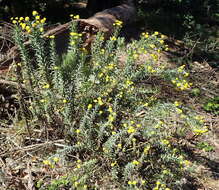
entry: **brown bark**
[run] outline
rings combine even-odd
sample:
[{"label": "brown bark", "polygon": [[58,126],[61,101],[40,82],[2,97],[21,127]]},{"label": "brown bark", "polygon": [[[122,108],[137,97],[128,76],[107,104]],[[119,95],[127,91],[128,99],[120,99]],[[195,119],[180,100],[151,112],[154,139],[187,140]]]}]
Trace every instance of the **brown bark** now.
[{"label": "brown bark", "polygon": [[101,0],[88,0],[87,6],[86,8],[89,14],[92,15],[96,13],[104,10],[107,9],[120,5],[122,1],[120,0],[103,0],[105,1]]}]

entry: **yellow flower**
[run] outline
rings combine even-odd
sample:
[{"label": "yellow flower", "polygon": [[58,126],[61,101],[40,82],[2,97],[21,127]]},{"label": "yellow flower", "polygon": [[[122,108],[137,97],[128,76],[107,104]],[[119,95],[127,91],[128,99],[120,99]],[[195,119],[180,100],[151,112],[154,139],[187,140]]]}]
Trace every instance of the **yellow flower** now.
[{"label": "yellow flower", "polygon": [[50,85],[49,84],[46,84],[42,87],[46,89],[50,88]]},{"label": "yellow flower", "polygon": [[110,38],[111,39],[109,40],[116,41],[116,37],[114,36]]},{"label": "yellow flower", "polygon": [[51,162],[48,160],[44,160],[43,163],[45,165],[51,165]]},{"label": "yellow flower", "polygon": [[108,115],[110,116],[108,118],[109,122],[113,122],[115,119],[116,118],[112,115]]},{"label": "yellow flower", "polygon": [[131,185],[136,185],[137,183],[138,182],[134,180],[132,181],[128,181],[128,184]]},{"label": "yellow flower", "polygon": [[186,77],[190,76],[188,75],[190,74],[186,72],[184,75]]},{"label": "yellow flower", "polygon": [[109,106],[108,110],[111,114],[113,111],[113,110],[111,106]]},{"label": "yellow flower", "polygon": [[44,30],[42,26],[39,30],[41,32],[45,31]]},{"label": "yellow flower", "polygon": [[147,145],[144,149],[144,154],[148,154],[148,152],[150,149],[151,148],[149,144],[148,147]]},{"label": "yellow flower", "polygon": [[164,40],[161,40],[159,41],[161,45],[162,44],[164,43]]},{"label": "yellow flower", "polygon": [[79,33],[71,32],[70,31],[70,35],[73,36],[77,36],[78,34]]},{"label": "yellow flower", "polygon": [[81,17],[78,15],[73,16],[74,19],[79,19]]},{"label": "yellow flower", "polygon": [[174,84],[176,84],[176,80],[174,80],[170,81]]},{"label": "yellow flower", "polygon": [[141,124],[137,124],[136,127],[141,128]]},{"label": "yellow flower", "polygon": [[92,104],[89,104],[88,107],[89,111],[92,107]]},{"label": "yellow flower", "polygon": [[119,20],[116,20],[114,24],[112,25],[117,26],[122,26],[123,22]]},{"label": "yellow flower", "polygon": [[117,146],[118,148],[122,148],[122,144],[118,144]]},{"label": "yellow flower", "polygon": [[133,163],[131,164],[135,165],[139,165],[139,162],[136,160],[135,160],[131,162]]},{"label": "yellow flower", "polygon": [[165,145],[169,145],[171,143],[167,140],[165,139],[160,141],[162,142],[161,143]]},{"label": "yellow flower", "polygon": [[158,181],[157,180],[156,185],[160,185],[161,183],[162,182]]},{"label": "yellow flower", "polygon": [[31,19],[29,17],[25,17],[25,21],[29,21]]},{"label": "yellow flower", "polygon": [[176,101],[175,100],[174,105],[177,107],[181,105],[181,103],[177,101]]},{"label": "yellow flower", "polygon": [[102,97],[98,97],[97,99],[98,103],[100,106],[104,104],[101,98]]},{"label": "yellow flower", "polygon": [[195,129],[192,131],[198,135],[200,135],[209,131],[208,130],[206,127],[203,129]]},{"label": "yellow flower", "polygon": [[12,23],[15,24],[18,22],[15,20],[13,20]]},{"label": "yellow flower", "polygon": [[50,39],[54,39],[55,37],[55,35],[50,35],[49,37]]},{"label": "yellow flower", "polygon": [[149,34],[146,33],[144,36],[145,38],[149,38]]},{"label": "yellow flower", "polygon": [[136,130],[135,131],[134,127],[130,126],[127,131],[129,133],[134,133]]},{"label": "yellow flower", "polygon": [[190,166],[191,164],[191,162],[187,160],[185,160],[184,163],[185,166]]},{"label": "yellow flower", "polygon": [[27,26],[25,27],[26,31],[30,30],[30,26]]},{"label": "yellow flower", "polygon": [[76,132],[78,134],[81,132],[80,129],[77,129]]},{"label": "yellow flower", "polygon": [[155,31],[154,34],[155,35],[159,35],[159,32]]},{"label": "yellow flower", "polygon": [[46,18],[44,18],[39,21],[43,24],[46,22]]},{"label": "yellow flower", "polygon": [[63,103],[67,103],[68,101],[65,99],[62,100]]},{"label": "yellow flower", "polygon": [[76,44],[75,41],[71,41],[70,44],[71,46],[72,44],[72,46]]},{"label": "yellow flower", "polygon": [[25,19],[22,17],[19,18],[20,22],[21,21]]},{"label": "yellow flower", "polygon": [[32,14],[34,16],[35,16],[39,13],[37,11],[33,11]]},{"label": "yellow flower", "polygon": [[38,14],[35,18],[36,20],[40,20],[40,16]]},{"label": "yellow flower", "polygon": [[183,112],[181,109],[177,108],[176,109],[177,113],[180,114]]},{"label": "yellow flower", "polygon": [[144,105],[143,103],[143,106],[148,107],[149,103],[145,103]]},{"label": "yellow flower", "polygon": [[24,23],[20,23],[21,28],[24,30],[26,28],[26,24]]},{"label": "yellow flower", "polygon": [[133,180],[135,181],[132,181],[132,184],[135,185],[137,184],[137,181]]},{"label": "yellow flower", "polygon": [[54,156],[53,161],[57,163],[59,160],[59,158],[57,157],[55,157]]},{"label": "yellow flower", "polygon": [[150,46],[153,50],[155,47],[155,45],[153,44],[149,44],[149,48]]},{"label": "yellow flower", "polygon": [[112,163],[111,162],[111,167],[115,166],[117,163],[117,161],[116,161]]},{"label": "yellow flower", "polygon": [[114,131],[113,130],[112,135],[115,135],[117,133]]}]

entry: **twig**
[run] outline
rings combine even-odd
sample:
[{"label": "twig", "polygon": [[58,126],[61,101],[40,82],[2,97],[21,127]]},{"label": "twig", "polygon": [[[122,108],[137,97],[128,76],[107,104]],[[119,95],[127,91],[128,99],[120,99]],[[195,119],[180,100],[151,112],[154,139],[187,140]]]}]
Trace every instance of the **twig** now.
[{"label": "twig", "polygon": [[28,179],[28,186],[27,184],[28,188],[27,186],[28,190],[34,190],[35,189],[34,186],[33,178],[30,166],[30,162],[28,161],[27,165]]},{"label": "twig", "polygon": [[62,139],[58,139],[60,140],[52,141],[48,141],[43,143],[33,144],[35,145],[30,145],[23,147],[18,147],[8,151],[8,152],[0,154],[1,158],[3,156],[5,156],[12,153],[17,151],[19,152],[23,152],[32,150],[38,148],[46,146],[56,145],[56,143],[64,142],[64,140]]}]

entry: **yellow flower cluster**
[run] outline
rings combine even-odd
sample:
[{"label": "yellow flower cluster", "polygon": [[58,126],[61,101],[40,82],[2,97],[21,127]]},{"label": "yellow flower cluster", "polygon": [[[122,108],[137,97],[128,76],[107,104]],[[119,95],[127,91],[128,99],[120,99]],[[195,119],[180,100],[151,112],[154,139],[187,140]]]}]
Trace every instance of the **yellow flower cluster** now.
[{"label": "yellow flower cluster", "polygon": [[94,102],[99,104],[101,106],[104,104],[102,99],[103,98],[99,97],[98,98],[94,100]]},{"label": "yellow flower cluster", "polygon": [[147,38],[145,39],[149,38],[149,33],[148,32],[140,34],[143,36],[141,37]]},{"label": "yellow flower cluster", "polygon": [[50,160],[43,160],[43,164],[46,166],[50,166],[48,167],[53,168],[56,166],[54,165],[58,163],[60,159],[57,157],[53,157],[50,162]]},{"label": "yellow flower cluster", "polygon": [[156,187],[153,188],[153,190],[162,190],[160,189],[165,190],[171,190],[171,189],[166,187],[166,184],[162,183],[159,181],[156,182]]},{"label": "yellow flower cluster", "polygon": [[74,20],[80,19],[80,17],[81,16],[77,15],[70,14],[71,19],[75,19]]},{"label": "yellow flower cluster", "polygon": [[111,167],[114,167],[117,163],[117,161],[116,161],[112,163],[111,162]]},{"label": "yellow flower cluster", "polygon": [[45,89],[49,89],[50,87],[50,85],[48,84],[46,84],[42,87]]},{"label": "yellow flower cluster", "polygon": [[148,153],[151,148],[150,144],[149,146],[148,144],[144,149],[144,154],[148,154]]},{"label": "yellow flower cluster", "polygon": [[174,78],[176,79],[171,81],[176,87],[178,89],[184,91],[182,90],[187,90],[191,88],[192,84],[193,83],[189,83],[184,79],[180,80],[177,76],[177,78]]},{"label": "yellow flower cluster", "polygon": [[174,104],[177,108],[178,107],[183,103],[176,101],[175,101]]},{"label": "yellow flower cluster", "polygon": [[74,32],[70,32],[70,36],[74,37],[73,38],[73,39],[77,39],[82,36],[82,34]]},{"label": "yellow flower cluster", "polygon": [[149,65],[149,66],[146,67],[147,71],[150,73],[155,73],[156,71],[153,67]]},{"label": "yellow flower cluster", "polygon": [[41,20],[40,16],[37,11],[33,11],[32,14],[34,16],[34,20],[32,21],[30,21],[30,17],[22,17],[18,18],[18,17],[13,18],[13,16],[11,19],[13,24],[15,24],[21,27],[22,30],[28,33],[31,33],[34,29],[35,27],[38,31],[43,32],[44,30],[43,25],[45,24],[46,20],[46,18],[42,18]]},{"label": "yellow flower cluster", "polygon": [[[82,34],[74,32],[70,32],[70,44],[71,46],[75,46],[78,42],[79,39],[81,38]],[[83,52],[86,52],[86,49],[85,51],[82,49]]]},{"label": "yellow flower cluster", "polygon": [[141,163],[139,161],[135,160],[133,160],[132,163],[134,165],[139,165]]},{"label": "yellow flower cluster", "polygon": [[111,124],[114,120],[115,122],[116,116],[116,112],[114,112],[111,106],[109,106],[108,111],[110,113],[108,117],[108,120]]},{"label": "yellow flower cluster", "polygon": [[109,39],[112,41],[116,41],[118,39],[114,36],[113,36]]},{"label": "yellow flower cluster", "polygon": [[88,110],[92,109],[93,105],[92,107],[92,104],[88,104],[88,108],[87,106]]},{"label": "yellow flower cluster", "polygon": [[207,126],[204,126],[202,129],[198,128],[194,128],[193,131],[196,135],[200,135],[208,132],[208,130]]},{"label": "yellow flower cluster", "polygon": [[169,145],[170,143],[167,139],[163,139],[162,141],[161,139],[161,144],[165,145]]},{"label": "yellow flower cluster", "polygon": [[79,159],[78,158],[76,166],[79,170],[81,167],[81,162],[83,162]]},{"label": "yellow flower cluster", "polygon": [[127,131],[129,134],[137,132],[136,131],[136,129],[132,126],[130,126]]},{"label": "yellow flower cluster", "polygon": [[113,26],[122,27],[123,22],[119,20],[116,20],[114,24],[113,25]]},{"label": "yellow flower cluster", "polygon": [[136,185],[137,183],[137,181],[135,180],[131,181],[128,181],[128,184],[131,185]]},{"label": "yellow flower cluster", "polygon": [[189,73],[185,71],[184,67],[185,69],[185,65],[183,65],[178,68],[178,72],[183,74],[185,76],[183,77],[188,77],[189,75]]}]

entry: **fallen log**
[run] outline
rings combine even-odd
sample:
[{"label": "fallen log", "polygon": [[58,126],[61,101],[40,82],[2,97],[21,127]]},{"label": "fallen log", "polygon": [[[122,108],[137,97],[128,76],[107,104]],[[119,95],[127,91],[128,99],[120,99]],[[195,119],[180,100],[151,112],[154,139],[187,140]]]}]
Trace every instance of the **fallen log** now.
[{"label": "fallen log", "polygon": [[[134,5],[130,4],[121,4],[121,5],[99,12],[87,19],[80,19],[72,21],[74,22],[78,22],[78,32],[83,33],[84,47],[89,48],[91,43],[94,38],[95,34],[100,31],[104,33],[105,39],[108,39],[112,34],[114,29],[113,25],[117,19],[123,22],[123,25],[129,24],[129,23],[134,21],[136,11]],[[53,35],[55,36],[56,50],[59,55],[64,54],[67,50],[69,39],[70,28],[71,22],[58,26],[48,31],[44,34],[44,38],[48,36]],[[10,65],[13,61],[18,62],[20,61],[19,50],[17,46],[13,46],[7,54],[7,59],[0,60],[0,67],[3,66]],[[31,44],[28,40],[25,44],[27,47]]]}]

